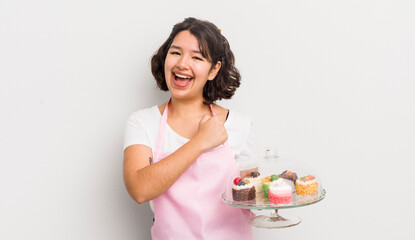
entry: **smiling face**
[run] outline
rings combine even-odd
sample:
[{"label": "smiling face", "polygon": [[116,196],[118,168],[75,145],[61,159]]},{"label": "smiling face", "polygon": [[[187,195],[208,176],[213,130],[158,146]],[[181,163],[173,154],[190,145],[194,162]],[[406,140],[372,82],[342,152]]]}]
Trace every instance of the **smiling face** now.
[{"label": "smiling face", "polygon": [[220,62],[216,63],[212,68],[212,63],[206,58],[202,54],[199,48],[198,39],[187,30],[185,30],[178,33],[175,37],[168,51],[165,61],[164,70],[166,82],[173,98],[184,100],[203,100],[203,88],[206,82],[214,79],[221,66]]}]

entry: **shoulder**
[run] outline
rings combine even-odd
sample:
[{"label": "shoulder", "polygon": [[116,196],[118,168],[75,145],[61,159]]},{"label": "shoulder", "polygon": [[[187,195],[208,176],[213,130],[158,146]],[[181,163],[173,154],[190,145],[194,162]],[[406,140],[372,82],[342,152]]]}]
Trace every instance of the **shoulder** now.
[{"label": "shoulder", "polygon": [[153,148],[157,134],[160,120],[161,120],[161,116],[159,110],[157,106],[147,108],[143,109],[131,113],[127,121],[124,134],[124,149],[129,146],[135,144],[142,144]]},{"label": "shoulder", "polygon": [[154,106],[147,108],[135,111],[136,112],[131,113],[127,121],[127,126],[140,127],[142,127],[146,129],[151,128],[154,124],[159,122],[161,118],[161,116],[157,106]]},{"label": "shoulder", "polygon": [[131,120],[138,120],[142,121],[149,118],[154,120],[156,118],[161,116],[157,105],[151,107],[139,110],[136,111],[131,114],[129,118]]},{"label": "shoulder", "polygon": [[225,121],[228,114],[229,110],[220,106],[216,104],[212,104],[213,111],[214,111],[219,120]]}]

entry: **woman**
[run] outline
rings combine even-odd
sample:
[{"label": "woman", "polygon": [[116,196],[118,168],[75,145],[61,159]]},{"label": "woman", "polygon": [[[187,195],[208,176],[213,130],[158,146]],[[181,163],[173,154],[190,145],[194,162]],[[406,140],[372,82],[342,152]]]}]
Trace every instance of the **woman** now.
[{"label": "woman", "polygon": [[138,111],[131,115],[127,124],[124,143],[124,179],[127,190],[133,199],[139,203],[153,200],[154,206],[155,221],[151,231],[153,239],[253,239],[252,231],[249,223],[250,211],[228,206],[222,202],[221,197],[226,182],[233,171],[239,167],[247,169],[240,174],[248,174],[255,163],[241,160],[238,166],[233,155],[238,154],[253,156],[253,149],[250,120],[215,104],[216,100],[231,98],[240,84],[240,74],[234,66],[234,57],[228,42],[217,27],[209,22],[187,17],[183,22],[175,25],[169,37],[152,58],[152,72],[160,89],[171,93],[171,99],[162,105]]}]

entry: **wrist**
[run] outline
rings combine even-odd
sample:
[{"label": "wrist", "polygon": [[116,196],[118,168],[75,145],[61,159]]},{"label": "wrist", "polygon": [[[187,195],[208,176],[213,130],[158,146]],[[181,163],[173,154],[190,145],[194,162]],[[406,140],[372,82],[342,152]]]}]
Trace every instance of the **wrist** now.
[{"label": "wrist", "polygon": [[209,148],[202,137],[199,135],[197,135],[189,141],[192,145],[193,148],[199,151],[202,153],[208,150]]}]

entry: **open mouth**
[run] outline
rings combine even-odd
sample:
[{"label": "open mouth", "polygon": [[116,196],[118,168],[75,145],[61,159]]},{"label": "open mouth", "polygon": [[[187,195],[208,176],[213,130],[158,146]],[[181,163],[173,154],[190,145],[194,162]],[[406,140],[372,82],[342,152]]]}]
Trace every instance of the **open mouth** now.
[{"label": "open mouth", "polygon": [[192,77],[180,74],[174,73],[174,77],[173,80],[174,84],[179,87],[184,87],[188,86],[193,79]]}]

